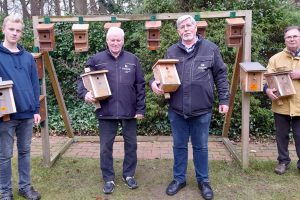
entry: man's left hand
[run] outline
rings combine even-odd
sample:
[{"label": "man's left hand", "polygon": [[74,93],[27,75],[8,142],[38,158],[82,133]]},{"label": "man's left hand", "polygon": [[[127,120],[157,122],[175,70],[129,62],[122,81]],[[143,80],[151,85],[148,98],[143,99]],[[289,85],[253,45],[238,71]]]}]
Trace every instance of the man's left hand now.
[{"label": "man's left hand", "polygon": [[140,114],[136,114],[134,118],[138,119],[139,120],[144,118],[144,115]]},{"label": "man's left hand", "polygon": [[229,106],[227,105],[219,105],[219,113],[227,113],[229,109]]}]

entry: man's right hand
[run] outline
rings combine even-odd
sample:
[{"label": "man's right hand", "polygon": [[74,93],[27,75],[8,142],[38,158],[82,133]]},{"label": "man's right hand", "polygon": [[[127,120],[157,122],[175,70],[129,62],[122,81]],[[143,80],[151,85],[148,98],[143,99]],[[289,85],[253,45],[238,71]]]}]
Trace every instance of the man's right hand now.
[{"label": "man's right hand", "polygon": [[159,85],[159,82],[157,81],[153,81],[151,85],[151,88],[154,93],[158,95],[160,95],[164,94],[164,91],[161,89],[160,89],[158,85]]},{"label": "man's right hand", "polygon": [[278,97],[273,93],[277,91],[275,88],[271,89],[272,88],[267,88],[266,93],[269,98],[273,101],[278,99]]},{"label": "man's right hand", "polygon": [[89,92],[86,93],[85,98],[85,102],[90,103],[95,103],[96,101],[96,100],[92,94],[90,90]]}]

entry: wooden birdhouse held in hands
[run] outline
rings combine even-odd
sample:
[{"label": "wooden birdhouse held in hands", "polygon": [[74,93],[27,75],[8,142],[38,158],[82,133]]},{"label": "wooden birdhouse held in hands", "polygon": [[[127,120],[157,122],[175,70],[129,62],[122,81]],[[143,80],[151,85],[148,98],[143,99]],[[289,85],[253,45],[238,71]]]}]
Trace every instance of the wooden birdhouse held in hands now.
[{"label": "wooden birdhouse held in hands", "polygon": [[150,50],[156,50],[160,48],[160,30],[159,30],[161,26],[161,21],[146,21],[145,23],[145,27],[147,31],[147,48]]},{"label": "wooden birdhouse held in hands", "polygon": [[[103,100],[110,96],[111,96],[111,92],[106,75],[106,72],[107,74],[108,70],[99,70],[97,71],[92,71],[85,73],[81,75],[85,88],[93,94],[94,98],[100,101],[101,100]],[[97,106],[100,107],[100,105]]]},{"label": "wooden birdhouse held in hands", "polygon": [[36,28],[38,33],[40,47],[40,51],[53,51],[55,47],[55,40],[54,27],[54,23],[50,23],[52,24],[38,24]]},{"label": "wooden birdhouse held in hands", "polygon": [[242,45],[243,39],[244,30],[243,32],[245,22],[243,18],[226,18],[226,25],[225,38],[225,42],[228,47],[239,47]]},{"label": "wooden birdhouse held in hands", "polygon": [[41,79],[43,78],[44,74],[43,62],[42,55],[41,53],[31,53],[34,58],[36,65],[38,74],[38,78]]},{"label": "wooden birdhouse held in hands", "polygon": [[275,88],[277,91],[273,93],[279,98],[288,96],[296,94],[296,92],[293,84],[289,74],[291,72],[289,71],[283,71],[285,72],[281,72],[265,73],[264,75],[266,79],[268,86],[268,88]]},{"label": "wooden birdhouse held in hands", "polygon": [[14,99],[12,88],[13,86],[13,82],[10,80],[6,81],[2,81],[1,77],[0,84],[0,117],[2,117],[5,115],[11,114],[16,112],[15,100]]},{"label": "wooden birdhouse held in hands", "polygon": [[197,33],[200,35],[204,38],[205,38],[206,29],[208,25],[206,21],[196,21],[197,29]]},{"label": "wooden birdhouse held in hands", "polygon": [[165,98],[168,99],[170,98],[170,94],[168,93],[176,91],[177,89],[180,85],[180,80],[176,69],[176,65],[175,64],[180,60],[174,59],[159,59],[154,65],[152,68],[153,70],[155,81],[157,81],[159,84],[160,89],[164,90],[165,94]]},{"label": "wooden birdhouse held in hands", "polygon": [[261,63],[255,62],[243,62],[241,63],[240,64],[240,79],[241,89],[245,92],[259,92],[263,91],[263,74],[266,70],[267,69],[260,64]]},{"label": "wooden birdhouse held in hands", "polygon": [[84,52],[88,51],[89,47],[88,38],[88,34],[89,24],[73,24],[72,29],[74,37],[74,40],[75,52]]}]

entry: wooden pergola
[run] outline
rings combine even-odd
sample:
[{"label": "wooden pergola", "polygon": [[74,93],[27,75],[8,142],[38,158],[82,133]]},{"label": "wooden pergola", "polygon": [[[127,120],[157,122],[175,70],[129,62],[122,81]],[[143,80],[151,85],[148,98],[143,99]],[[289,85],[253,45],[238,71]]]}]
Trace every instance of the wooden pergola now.
[{"label": "wooden pergola", "polygon": [[[230,18],[234,13],[234,17],[242,17],[245,21],[243,40],[242,45],[237,50],[234,66],[233,76],[232,77],[230,87],[230,99],[229,110],[225,117],[223,128],[222,137],[217,138],[217,140],[222,141],[236,160],[240,163],[243,168],[247,168],[249,164],[249,123],[250,101],[250,92],[242,92],[242,151],[241,155],[237,152],[231,143],[228,138],[228,134],[230,126],[230,120],[233,112],[234,100],[238,86],[240,69],[239,62],[251,62],[251,42],[252,20],[252,10],[236,10],[234,11],[222,11],[200,12],[174,13],[156,13],[155,16],[156,20],[175,20],[182,15],[201,16],[201,19],[218,18]],[[50,57],[48,52],[42,52],[43,62],[47,70],[59,107],[69,139],[58,151],[51,156],[50,147],[48,125],[47,108],[46,111],[46,118],[41,127],[43,158],[44,165],[51,166],[60,155],[64,153],[73,142],[80,141],[80,137],[74,137],[70,119],[68,115],[63,96],[51,57]],[[78,23],[79,17],[84,20],[85,23],[92,22],[110,22],[113,16],[118,22],[135,21],[147,21],[154,15],[146,14],[133,14],[131,15],[120,15],[82,16],[54,16],[48,17],[51,23],[62,22]],[[44,23],[45,17],[43,16],[33,16],[34,46],[39,47],[38,35],[36,27],[40,23]],[[42,79],[42,89],[41,94],[46,96],[46,91],[45,76]],[[47,106],[47,100],[45,97],[46,104]]]}]

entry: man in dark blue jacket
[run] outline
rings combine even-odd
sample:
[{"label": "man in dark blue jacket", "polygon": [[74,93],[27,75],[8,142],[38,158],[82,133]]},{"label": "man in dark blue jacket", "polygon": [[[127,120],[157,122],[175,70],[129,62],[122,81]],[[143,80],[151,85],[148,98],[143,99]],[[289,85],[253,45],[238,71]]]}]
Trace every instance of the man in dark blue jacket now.
[{"label": "man in dark blue jacket", "polygon": [[[104,51],[97,53],[88,60],[86,66],[93,70],[108,70],[107,77],[112,95],[106,99],[101,101],[101,108],[96,109],[96,116],[99,122],[100,150],[100,162],[104,184],[103,191],[106,195],[112,193],[115,187],[115,175],[113,167],[113,160],[112,153],[114,140],[116,135],[119,123],[121,124],[124,141],[124,149],[125,153],[123,165],[123,181],[127,184],[129,188],[134,189],[138,187],[137,183],[134,177],[137,161],[137,150],[136,119],[143,119],[145,111],[145,84],[144,77],[139,60],[136,56],[129,52],[123,50],[124,40],[124,31],[116,27],[112,27],[107,31],[106,40],[108,48]],[[78,92],[79,96],[89,103],[95,103],[96,101],[91,92],[84,88],[82,80],[78,81]]]},{"label": "man in dark blue jacket", "polygon": [[[208,200],[213,198],[213,192],[209,183],[208,168],[208,142],[209,128],[211,120],[212,108],[214,101],[214,86],[216,86],[219,102],[219,112],[224,113],[228,112],[229,93],[227,77],[227,68],[223,61],[217,46],[213,43],[196,34],[197,30],[196,23],[193,17],[185,15],[178,18],[177,23],[177,31],[181,38],[179,42],[171,46],[167,51],[166,58],[175,59],[180,59],[176,66],[181,84],[177,91],[170,94],[169,107],[168,116],[171,124],[173,136],[173,151],[174,155],[173,180],[167,188],[166,193],[169,195],[174,195],[182,188],[186,186],[186,173],[188,161],[188,146],[190,136],[193,149],[193,158],[197,182],[203,198]],[[157,94],[162,94],[165,92],[159,88],[158,82],[153,80],[150,84],[153,91]]]},{"label": "man in dark blue jacket", "polygon": [[39,99],[40,89],[35,61],[30,53],[26,51],[22,46],[17,43],[20,39],[22,35],[24,25],[21,18],[12,15],[5,18],[3,23],[2,30],[4,36],[4,40],[0,45],[0,77],[4,80],[13,80],[13,93],[17,112],[9,115],[10,120],[7,121],[0,117],[0,192],[1,194],[0,199],[5,200],[9,200],[13,198],[11,178],[12,178],[11,159],[13,155],[14,134],[17,138],[18,158],[19,188],[19,194],[27,199],[34,200],[40,199],[41,195],[32,187],[30,177],[30,149],[32,136],[33,122],[38,125],[41,118],[39,114]]}]

